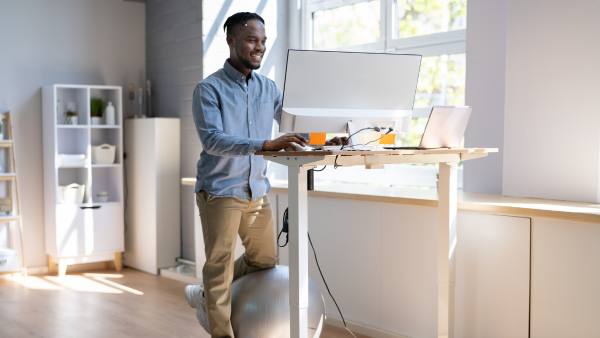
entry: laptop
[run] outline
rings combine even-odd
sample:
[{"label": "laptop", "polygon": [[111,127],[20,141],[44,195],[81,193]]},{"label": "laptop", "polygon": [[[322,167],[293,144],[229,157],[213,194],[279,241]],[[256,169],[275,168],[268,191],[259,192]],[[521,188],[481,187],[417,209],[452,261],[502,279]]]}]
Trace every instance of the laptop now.
[{"label": "laptop", "polygon": [[424,149],[447,148],[454,148],[461,147],[464,134],[471,112],[471,107],[465,106],[456,107],[454,106],[434,106],[431,109],[427,123],[418,146],[398,146],[384,147],[384,149]]}]

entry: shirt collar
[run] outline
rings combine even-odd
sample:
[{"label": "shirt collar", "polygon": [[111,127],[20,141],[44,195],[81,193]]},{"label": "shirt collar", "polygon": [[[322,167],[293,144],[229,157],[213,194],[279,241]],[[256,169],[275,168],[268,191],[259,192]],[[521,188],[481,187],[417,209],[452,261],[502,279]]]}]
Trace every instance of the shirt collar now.
[{"label": "shirt collar", "polygon": [[[233,67],[229,62],[228,58],[224,63],[224,64],[223,68],[226,74],[233,80],[239,82],[246,82],[246,76]],[[253,75],[253,71],[251,71],[249,76],[251,81],[254,76]]]}]

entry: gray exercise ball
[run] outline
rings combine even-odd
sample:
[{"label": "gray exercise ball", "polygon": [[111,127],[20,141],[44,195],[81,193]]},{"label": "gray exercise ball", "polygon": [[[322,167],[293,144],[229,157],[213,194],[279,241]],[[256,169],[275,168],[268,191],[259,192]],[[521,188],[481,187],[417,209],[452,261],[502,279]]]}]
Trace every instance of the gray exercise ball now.
[{"label": "gray exercise ball", "polygon": [[[231,320],[234,333],[236,338],[288,338],[290,329],[289,300],[289,272],[287,266],[276,266],[276,267],[252,273],[241,277],[232,284],[232,307]],[[317,285],[309,279],[308,337],[320,337],[321,330],[325,320],[325,307],[324,300]],[[199,321],[201,316],[198,312]]]}]

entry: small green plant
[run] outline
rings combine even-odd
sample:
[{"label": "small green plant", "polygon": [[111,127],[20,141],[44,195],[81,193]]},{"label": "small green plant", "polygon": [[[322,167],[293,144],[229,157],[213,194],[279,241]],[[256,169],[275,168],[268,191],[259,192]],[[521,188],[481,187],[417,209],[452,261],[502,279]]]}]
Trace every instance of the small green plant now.
[{"label": "small green plant", "polygon": [[93,97],[95,98],[91,98],[90,107],[90,113],[92,117],[102,117],[104,108],[104,101],[100,98],[99,98]]}]

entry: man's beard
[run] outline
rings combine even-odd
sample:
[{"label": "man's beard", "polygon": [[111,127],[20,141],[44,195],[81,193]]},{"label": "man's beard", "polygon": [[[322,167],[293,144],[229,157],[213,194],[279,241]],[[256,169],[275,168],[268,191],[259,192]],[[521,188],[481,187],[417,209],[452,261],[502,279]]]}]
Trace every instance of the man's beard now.
[{"label": "man's beard", "polygon": [[258,65],[254,65],[247,59],[241,59],[242,64],[248,69],[250,69],[255,70],[260,68],[260,62]]}]

